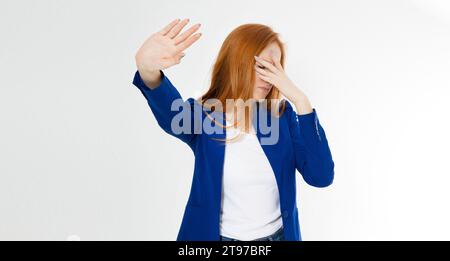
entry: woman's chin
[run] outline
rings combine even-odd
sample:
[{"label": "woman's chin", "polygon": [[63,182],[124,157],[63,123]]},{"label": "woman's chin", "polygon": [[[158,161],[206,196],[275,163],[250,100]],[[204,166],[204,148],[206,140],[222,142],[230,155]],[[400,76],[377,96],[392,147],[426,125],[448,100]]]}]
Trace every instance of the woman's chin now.
[{"label": "woman's chin", "polygon": [[254,99],[259,100],[266,99],[267,95],[267,93],[268,92],[259,90],[255,92],[253,96]]},{"label": "woman's chin", "polygon": [[266,99],[266,96],[258,95],[256,95],[252,98],[259,101]]}]

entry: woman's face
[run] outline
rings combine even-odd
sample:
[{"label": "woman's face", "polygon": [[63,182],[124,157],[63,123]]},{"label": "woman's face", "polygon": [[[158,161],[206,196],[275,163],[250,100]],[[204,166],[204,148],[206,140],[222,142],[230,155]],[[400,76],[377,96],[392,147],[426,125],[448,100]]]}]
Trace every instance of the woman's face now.
[{"label": "woman's face", "polygon": [[[259,77],[255,69],[254,74],[255,72],[255,84],[253,90],[253,98],[256,99],[265,99],[268,94],[273,87],[272,87],[270,83],[266,82],[260,78]],[[281,56],[281,50],[278,45],[276,42],[269,44],[258,56],[263,59],[273,64],[275,63],[271,57],[271,52],[273,52],[273,55],[278,62],[280,62]]]}]

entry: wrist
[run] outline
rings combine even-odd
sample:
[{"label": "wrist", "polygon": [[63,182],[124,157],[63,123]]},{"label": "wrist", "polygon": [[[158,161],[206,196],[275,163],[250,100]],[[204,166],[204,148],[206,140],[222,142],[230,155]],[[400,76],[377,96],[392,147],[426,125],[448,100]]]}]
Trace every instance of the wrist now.
[{"label": "wrist", "polygon": [[302,115],[311,113],[313,110],[309,100],[306,96],[300,97],[302,98],[297,99],[293,102],[296,108],[297,112],[298,115]]},{"label": "wrist", "polygon": [[152,89],[160,85],[161,81],[161,77],[162,75],[160,71],[161,70],[154,70],[150,71],[146,70],[138,70],[142,80],[145,84],[145,85],[151,89]]}]

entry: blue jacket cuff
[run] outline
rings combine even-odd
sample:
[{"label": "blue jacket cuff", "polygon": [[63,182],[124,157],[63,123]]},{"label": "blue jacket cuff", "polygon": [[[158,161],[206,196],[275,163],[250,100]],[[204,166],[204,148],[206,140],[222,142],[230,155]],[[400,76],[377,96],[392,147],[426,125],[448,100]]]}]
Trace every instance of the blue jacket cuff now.
[{"label": "blue jacket cuff", "polygon": [[310,113],[306,114],[299,115],[301,114],[297,114],[297,118],[299,119],[299,123],[302,124],[314,123],[315,119],[316,119],[317,115],[315,108],[312,109],[314,110]]},{"label": "blue jacket cuff", "polygon": [[300,125],[304,130],[306,127],[306,132],[308,133],[315,132],[319,140],[321,140],[321,137],[319,128],[320,124],[318,118],[315,108],[312,109],[314,110],[310,113],[301,115],[297,114],[297,118]]},{"label": "blue jacket cuff", "polygon": [[160,70],[161,76],[161,80],[159,85],[151,89],[146,85],[140,75],[139,71],[137,70],[134,77],[133,81],[133,85],[134,85],[141,90],[141,91],[147,99],[152,98],[159,95],[162,95],[162,93],[167,92],[169,88],[164,88],[169,85],[169,81],[167,77],[162,70]]}]

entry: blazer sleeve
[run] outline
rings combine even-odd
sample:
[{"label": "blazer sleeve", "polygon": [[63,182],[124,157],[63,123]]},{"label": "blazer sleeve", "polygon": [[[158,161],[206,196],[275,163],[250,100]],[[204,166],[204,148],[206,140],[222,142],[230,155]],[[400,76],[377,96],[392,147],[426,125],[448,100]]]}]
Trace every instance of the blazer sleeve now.
[{"label": "blazer sleeve", "polygon": [[289,125],[295,156],[295,164],[296,168],[301,174],[306,183],[315,187],[325,187],[331,185],[334,179],[334,163],[325,133],[319,121],[315,107],[312,113],[301,115],[297,114],[290,103],[286,101],[286,113],[288,113],[289,119]]},{"label": "blazer sleeve", "polygon": [[[138,71],[136,71],[133,81],[133,84],[139,89],[146,99],[149,106],[159,126],[167,133],[179,139],[189,145],[194,150],[194,144],[197,135],[194,131],[194,104],[195,100],[192,98],[187,99],[189,100],[184,101],[177,89],[171,82],[161,69],[160,71],[161,75],[161,83],[153,89],[148,88],[143,81]],[[182,109],[184,113],[189,113],[187,118],[191,121],[187,132],[185,127],[183,132],[180,128],[173,128],[172,126],[173,118],[182,116],[181,111]],[[187,123],[182,118],[180,121],[180,127]],[[179,108],[171,108],[175,101],[177,101],[177,107]]]}]

